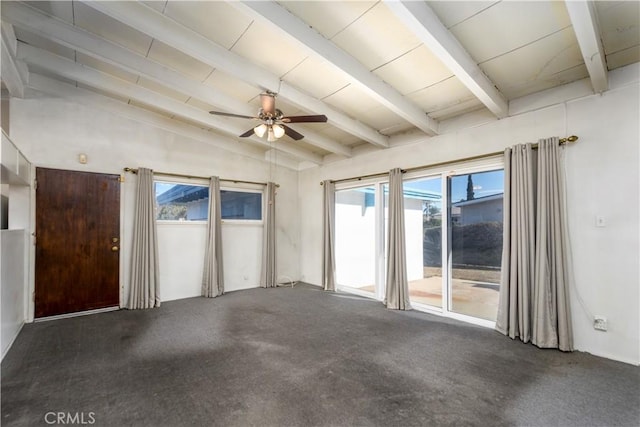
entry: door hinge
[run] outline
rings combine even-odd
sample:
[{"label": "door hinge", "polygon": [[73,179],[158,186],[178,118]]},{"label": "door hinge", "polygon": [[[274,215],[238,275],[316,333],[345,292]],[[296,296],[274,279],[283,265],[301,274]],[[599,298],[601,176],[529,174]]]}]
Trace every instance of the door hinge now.
[{"label": "door hinge", "polygon": [[122,183],[125,182],[125,178],[124,175],[120,175],[118,179],[118,181]]},{"label": "door hinge", "polygon": [[34,179],[34,190],[37,190],[38,184],[38,183],[37,179]]},{"label": "door hinge", "polygon": [[32,302],[35,302],[35,292],[36,291],[32,292]]}]

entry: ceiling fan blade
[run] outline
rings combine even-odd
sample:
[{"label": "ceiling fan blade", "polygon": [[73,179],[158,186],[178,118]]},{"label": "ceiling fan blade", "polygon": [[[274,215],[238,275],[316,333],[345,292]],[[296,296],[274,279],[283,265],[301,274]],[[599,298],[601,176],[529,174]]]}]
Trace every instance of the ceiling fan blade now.
[{"label": "ceiling fan blade", "polygon": [[304,135],[303,135],[289,127],[285,125],[281,125],[284,129],[286,135],[297,141],[298,140],[304,139]]},{"label": "ceiling fan blade", "polygon": [[244,133],[238,136],[241,137],[249,137],[253,135],[254,135],[254,129],[252,128],[250,129]]},{"label": "ceiling fan blade", "polygon": [[292,116],[284,117],[280,120],[285,123],[302,123],[309,122],[307,123],[316,122],[327,122],[327,117],[324,115],[305,115],[301,116]]},{"label": "ceiling fan blade", "polygon": [[251,116],[241,115],[223,112],[215,111],[209,111],[209,113],[213,115],[217,115],[231,117],[239,118],[252,119],[258,119],[255,117]]}]

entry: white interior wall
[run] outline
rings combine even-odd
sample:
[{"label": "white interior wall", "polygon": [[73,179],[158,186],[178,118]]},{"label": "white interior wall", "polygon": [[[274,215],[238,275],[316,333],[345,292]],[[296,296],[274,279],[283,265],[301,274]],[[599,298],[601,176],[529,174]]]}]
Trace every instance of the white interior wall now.
[{"label": "white interior wall", "polygon": [[[11,99],[11,120],[12,138],[17,146],[35,166],[104,173],[121,174],[124,167],[148,167],[157,171],[200,176],[216,175],[225,178],[263,182],[272,181],[280,184],[277,193],[276,214],[278,257],[278,277],[299,280],[298,244],[299,238],[297,172],[233,153],[100,110],[28,90],[26,99]],[[199,295],[204,247],[204,233],[198,228],[174,228],[159,226],[161,268],[161,299],[166,300]],[[121,191],[121,301],[127,301],[130,270],[130,256],[136,177],[127,173]],[[246,234],[240,238],[224,239],[225,253],[246,255],[248,242],[243,240]],[[240,283],[229,283],[229,290],[257,286],[252,276]],[[87,153],[88,163],[84,165],[78,162],[79,153]],[[254,246],[261,249],[261,241],[256,241]],[[233,260],[233,256],[226,256],[225,263]],[[172,251],[181,253],[170,257]]]},{"label": "white interior wall", "polygon": [[[166,301],[200,296],[207,230],[206,222],[169,222],[161,221],[157,223],[160,268],[161,300]],[[263,235],[263,225],[252,222],[246,224],[236,221],[223,221],[222,228],[223,254],[223,264],[225,292],[229,292],[258,287],[260,281]],[[279,275],[280,281],[288,281],[290,276],[285,279],[285,275]]]},{"label": "white interior wall", "polygon": [[[395,167],[409,168],[495,152],[517,143],[534,142],[543,137],[577,134],[580,141],[566,149],[567,190],[568,216],[573,252],[575,287],[571,290],[575,341],[576,349],[634,364],[640,364],[640,331],[639,216],[639,83],[640,67],[636,64],[610,72],[610,90],[601,95],[579,96],[567,101],[559,101],[559,97],[575,92],[560,88],[517,100],[515,104],[522,114],[430,138],[423,142],[394,147],[302,171],[299,175],[300,215],[309,219],[301,226],[301,241],[306,243],[300,260],[301,279],[314,284],[321,284],[322,238],[322,220],[317,213],[322,211],[322,193],[320,181],[383,172]],[[593,330],[593,314],[607,316],[610,330],[603,332]],[[604,216],[607,225],[603,228],[594,227],[596,215]],[[528,102],[535,111],[525,112]],[[444,123],[443,127],[452,127],[452,123]],[[467,126],[470,120],[459,120]]]},{"label": "white interior wall", "polygon": [[0,230],[1,252],[1,293],[0,297],[1,301],[0,311],[1,321],[1,357],[3,358],[20,331],[25,321],[25,313],[24,306],[26,290],[25,286],[27,275],[27,259],[28,231],[21,229],[15,230]]},{"label": "white interior wall", "polygon": [[[237,242],[229,247],[223,247],[223,264],[224,272],[225,292],[240,290],[259,286],[259,278],[261,270],[261,265],[263,234],[263,226],[254,224],[244,224],[223,222],[222,227],[223,244],[230,241]],[[290,276],[279,274],[278,281],[282,283],[298,279]],[[249,242],[256,242],[250,245]]]},{"label": "white interior wall", "polygon": [[198,296],[201,295],[201,284],[207,228],[205,224],[198,223],[194,224],[186,223],[165,223],[161,222],[157,224],[158,240],[158,255],[161,267],[159,271],[160,277],[160,297],[162,301],[167,301]]},{"label": "white interior wall", "polygon": [[[574,262],[573,271],[578,294],[572,292],[572,306],[574,313],[574,331],[577,347],[602,356],[640,364],[640,293],[639,256],[640,216],[639,203],[640,173],[639,162],[640,154],[639,101],[640,85],[635,84],[599,95],[571,102],[567,106],[567,122],[571,124],[571,132],[581,136],[578,145],[567,151],[566,159],[569,227]],[[604,315],[608,320],[608,332],[596,331],[591,327],[594,315]],[[603,217],[605,227],[596,227],[596,217]],[[585,311],[577,299],[578,295],[584,300]]]},{"label": "white interior wall", "polygon": [[10,229],[21,229],[30,230],[30,209],[31,187],[25,183],[24,185],[9,185],[9,207],[8,211],[9,219],[8,224]]}]

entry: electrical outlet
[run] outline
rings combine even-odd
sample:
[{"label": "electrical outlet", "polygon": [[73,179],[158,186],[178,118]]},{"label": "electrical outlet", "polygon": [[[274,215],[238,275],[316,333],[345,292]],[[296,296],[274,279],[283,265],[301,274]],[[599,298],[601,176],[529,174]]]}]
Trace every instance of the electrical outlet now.
[{"label": "electrical outlet", "polygon": [[594,328],[595,330],[606,331],[608,326],[606,317],[599,315],[595,315],[594,318]]}]

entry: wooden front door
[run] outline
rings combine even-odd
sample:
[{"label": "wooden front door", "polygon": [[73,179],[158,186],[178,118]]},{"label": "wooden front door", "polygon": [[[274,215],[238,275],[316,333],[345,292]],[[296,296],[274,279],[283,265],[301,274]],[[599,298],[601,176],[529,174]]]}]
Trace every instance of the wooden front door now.
[{"label": "wooden front door", "polygon": [[36,168],[36,246],[35,269],[35,318],[119,306],[120,195],[119,175],[115,175]]}]

